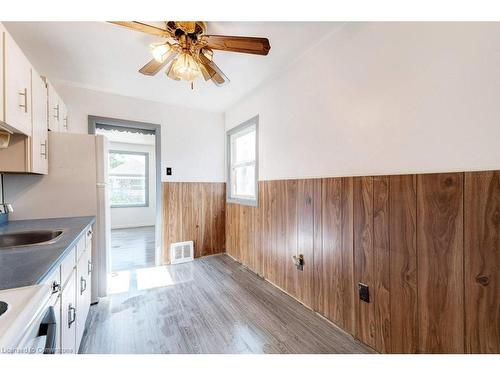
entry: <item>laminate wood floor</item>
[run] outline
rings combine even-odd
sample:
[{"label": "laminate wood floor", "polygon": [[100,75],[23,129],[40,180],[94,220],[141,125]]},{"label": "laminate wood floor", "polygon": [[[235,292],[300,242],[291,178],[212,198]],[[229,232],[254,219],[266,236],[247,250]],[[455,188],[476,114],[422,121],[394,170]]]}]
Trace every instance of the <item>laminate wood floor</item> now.
[{"label": "laminate wood floor", "polygon": [[97,305],[91,306],[91,313],[80,349],[82,353],[372,353],[372,350],[314,313],[283,292],[244,267],[226,255],[222,254],[198,259],[189,263],[137,270],[137,288],[102,299]]},{"label": "laminate wood floor", "polygon": [[155,265],[155,226],[147,226],[145,227],[114,229],[111,232],[111,267],[113,272],[127,270],[144,267],[150,267]]}]

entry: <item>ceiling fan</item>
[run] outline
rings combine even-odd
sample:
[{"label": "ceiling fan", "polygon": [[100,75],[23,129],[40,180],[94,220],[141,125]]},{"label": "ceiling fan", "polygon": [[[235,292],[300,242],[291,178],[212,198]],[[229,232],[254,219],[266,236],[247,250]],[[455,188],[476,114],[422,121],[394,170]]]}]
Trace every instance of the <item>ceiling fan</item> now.
[{"label": "ceiling fan", "polygon": [[229,79],[213,61],[214,50],[262,55],[267,55],[270,49],[270,44],[268,38],[254,37],[211,35],[206,35],[206,23],[201,21],[165,21],[163,27],[135,21],[111,21],[111,23],[165,39],[161,42],[150,45],[153,59],[141,68],[139,72],[146,75],[153,76],[165,67],[167,76],[174,80],[185,80],[190,82],[193,89],[193,81],[202,75],[206,81],[210,80],[218,86],[228,83]]}]

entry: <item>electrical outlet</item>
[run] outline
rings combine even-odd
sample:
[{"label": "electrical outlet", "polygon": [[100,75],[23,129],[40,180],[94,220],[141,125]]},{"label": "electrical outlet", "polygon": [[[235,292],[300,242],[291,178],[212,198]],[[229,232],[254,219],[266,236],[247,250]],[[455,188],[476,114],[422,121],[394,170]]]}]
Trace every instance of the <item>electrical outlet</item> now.
[{"label": "electrical outlet", "polygon": [[363,301],[368,303],[370,302],[369,293],[369,289],[368,285],[362,283],[358,283],[359,297],[359,299]]},{"label": "electrical outlet", "polygon": [[172,174],[172,169],[171,167],[167,167],[166,170],[166,174],[167,176],[171,176]]},{"label": "electrical outlet", "polygon": [[292,256],[292,260],[297,269],[298,270],[302,271],[303,270],[304,262],[304,256],[301,254],[297,255],[299,256],[294,255]]}]

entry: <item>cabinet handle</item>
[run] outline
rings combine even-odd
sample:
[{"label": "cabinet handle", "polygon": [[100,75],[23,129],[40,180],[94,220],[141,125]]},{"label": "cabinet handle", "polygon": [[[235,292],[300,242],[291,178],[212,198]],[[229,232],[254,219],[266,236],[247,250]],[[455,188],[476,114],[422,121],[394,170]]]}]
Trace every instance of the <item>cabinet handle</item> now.
[{"label": "cabinet handle", "polygon": [[47,159],[47,140],[45,140],[42,144],[41,142],[41,147],[44,147],[43,152],[41,150],[41,156],[44,156],[45,159]]},{"label": "cabinet handle", "polygon": [[70,302],[68,309],[68,328],[71,328],[71,325],[75,322],[76,318],[76,308],[72,306],[72,305]]},{"label": "cabinet handle", "polygon": [[80,290],[80,294],[84,294],[83,293],[87,288],[87,284],[86,280],[82,275],[80,282],[81,285]]},{"label": "cabinet handle", "polygon": [[93,266],[91,261],[89,259],[88,262],[88,274],[89,276],[92,272]]},{"label": "cabinet handle", "polygon": [[54,294],[60,291],[61,291],[61,287],[60,283],[59,283],[56,281],[55,280],[52,284],[52,294]]},{"label": "cabinet handle", "polygon": [[64,125],[63,125],[66,130],[68,130],[68,124],[67,120],[68,120],[66,116],[63,120],[64,121]]},{"label": "cabinet handle", "polygon": [[55,108],[54,106],[54,110],[56,111],[56,115],[55,113],[54,117],[55,118],[59,121],[59,106],[58,104]]},{"label": "cabinet handle", "polygon": [[19,104],[20,107],[23,108],[25,113],[28,113],[27,95],[27,88],[25,88],[23,92],[19,92],[19,95],[24,97],[24,104]]}]

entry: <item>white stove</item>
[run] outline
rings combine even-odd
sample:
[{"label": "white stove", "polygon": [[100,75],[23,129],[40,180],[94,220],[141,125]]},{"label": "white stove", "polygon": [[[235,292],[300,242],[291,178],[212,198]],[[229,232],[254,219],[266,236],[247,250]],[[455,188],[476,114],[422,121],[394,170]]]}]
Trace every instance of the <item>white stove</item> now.
[{"label": "white stove", "polygon": [[13,353],[26,353],[39,351],[39,347],[38,341],[45,341],[45,337],[39,337],[40,325],[46,315],[47,309],[50,304],[51,290],[49,285],[42,284],[37,285],[0,291],[0,354]]}]

